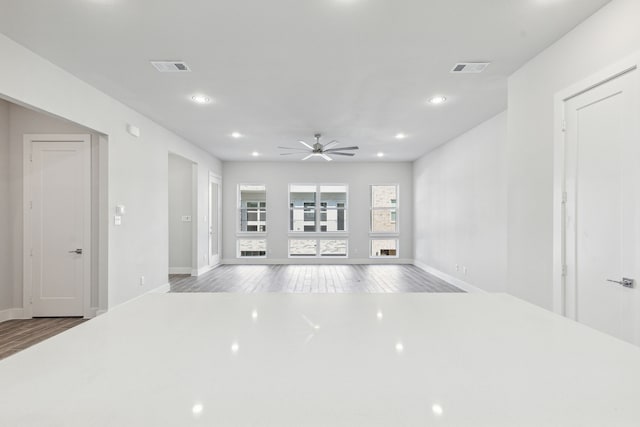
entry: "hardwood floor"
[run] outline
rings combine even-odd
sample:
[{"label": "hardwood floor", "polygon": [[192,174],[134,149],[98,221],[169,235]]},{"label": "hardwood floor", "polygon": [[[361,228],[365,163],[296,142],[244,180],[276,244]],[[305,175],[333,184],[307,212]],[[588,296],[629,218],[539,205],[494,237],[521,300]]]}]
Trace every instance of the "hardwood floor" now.
[{"label": "hardwood floor", "polygon": [[80,318],[34,318],[36,319],[12,320],[0,323],[0,360],[36,344],[86,321],[86,319]]},{"label": "hardwood floor", "polygon": [[171,292],[237,292],[241,293],[262,292],[301,293],[383,293],[406,292],[464,292],[452,285],[412,265],[222,265],[198,277],[192,277],[188,275],[170,275]]}]

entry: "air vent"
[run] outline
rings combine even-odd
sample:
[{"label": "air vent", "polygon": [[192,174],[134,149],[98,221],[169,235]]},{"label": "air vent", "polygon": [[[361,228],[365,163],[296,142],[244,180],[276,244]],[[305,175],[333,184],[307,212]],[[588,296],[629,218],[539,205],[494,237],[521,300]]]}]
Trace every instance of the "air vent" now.
[{"label": "air vent", "polygon": [[478,62],[476,63],[459,63],[455,65],[451,71],[451,73],[480,73],[484,71],[491,63],[482,63]]},{"label": "air vent", "polygon": [[190,72],[191,70],[189,66],[185,62],[181,61],[151,61],[151,63],[158,71],[163,72]]}]

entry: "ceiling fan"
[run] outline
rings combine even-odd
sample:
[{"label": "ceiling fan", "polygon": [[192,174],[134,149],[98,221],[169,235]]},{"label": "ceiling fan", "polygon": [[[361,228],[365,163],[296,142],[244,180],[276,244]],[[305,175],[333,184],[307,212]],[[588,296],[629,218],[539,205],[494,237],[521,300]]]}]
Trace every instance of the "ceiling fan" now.
[{"label": "ceiling fan", "polygon": [[288,150],[295,150],[293,151],[280,154],[283,155],[310,153],[301,160],[306,160],[314,156],[321,157],[328,161],[334,160],[328,155],[339,155],[352,157],[356,153],[343,152],[349,150],[359,150],[358,146],[345,147],[339,148],[331,148],[338,144],[338,141],[334,140],[324,145],[320,143],[321,133],[314,134],[316,141],[312,146],[304,141],[300,140],[298,142],[306,148],[284,147],[279,147],[277,148]]}]

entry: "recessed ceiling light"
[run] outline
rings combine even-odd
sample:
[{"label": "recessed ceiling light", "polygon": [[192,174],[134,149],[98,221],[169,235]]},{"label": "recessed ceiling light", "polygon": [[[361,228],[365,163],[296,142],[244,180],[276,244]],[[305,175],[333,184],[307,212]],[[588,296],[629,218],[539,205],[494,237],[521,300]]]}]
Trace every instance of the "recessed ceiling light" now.
[{"label": "recessed ceiling light", "polygon": [[191,98],[193,101],[199,104],[207,104],[211,102],[211,100],[208,96],[200,94],[196,94],[198,95],[193,95]]},{"label": "recessed ceiling light", "polygon": [[446,97],[438,95],[439,96],[435,96],[429,99],[428,102],[434,105],[436,105],[444,103],[447,99]]},{"label": "recessed ceiling light", "polygon": [[253,151],[255,152],[252,152],[252,156],[256,157],[260,155],[259,154],[257,151]]},{"label": "recessed ceiling light", "polygon": [[407,138],[407,135],[403,133],[399,133],[395,135],[395,138],[398,139],[403,139]]},{"label": "recessed ceiling light", "polygon": [[384,157],[384,153],[382,152],[378,152],[377,155],[377,157]]},{"label": "recessed ceiling light", "polygon": [[242,137],[243,135],[241,133],[237,132],[233,132],[232,134],[231,132],[231,137],[237,139]]}]

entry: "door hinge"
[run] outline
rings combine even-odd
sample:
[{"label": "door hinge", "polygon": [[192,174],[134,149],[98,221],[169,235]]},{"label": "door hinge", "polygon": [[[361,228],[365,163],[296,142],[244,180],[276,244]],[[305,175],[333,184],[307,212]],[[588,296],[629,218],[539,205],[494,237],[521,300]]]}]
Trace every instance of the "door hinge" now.
[{"label": "door hinge", "polygon": [[30,249],[30,256],[33,257],[33,249]]},{"label": "door hinge", "polygon": [[563,119],[561,125],[561,130],[562,132],[566,132],[566,120]]},{"label": "door hinge", "polygon": [[33,203],[31,200],[29,203],[29,207],[32,211],[33,207]]},{"label": "door hinge", "polygon": [[29,155],[29,161],[32,162],[33,162],[33,155],[31,152]]},{"label": "door hinge", "polygon": [[566,204],[568,199],[568,195],[566,191],[563,191],[562,196],[562,203],[565,204]]},{"label": "door hinge", "polygon": [[566,264],[564,265],[562,265],[562,276],[565,277],[567,276],[567,272],[568,268]]}]

